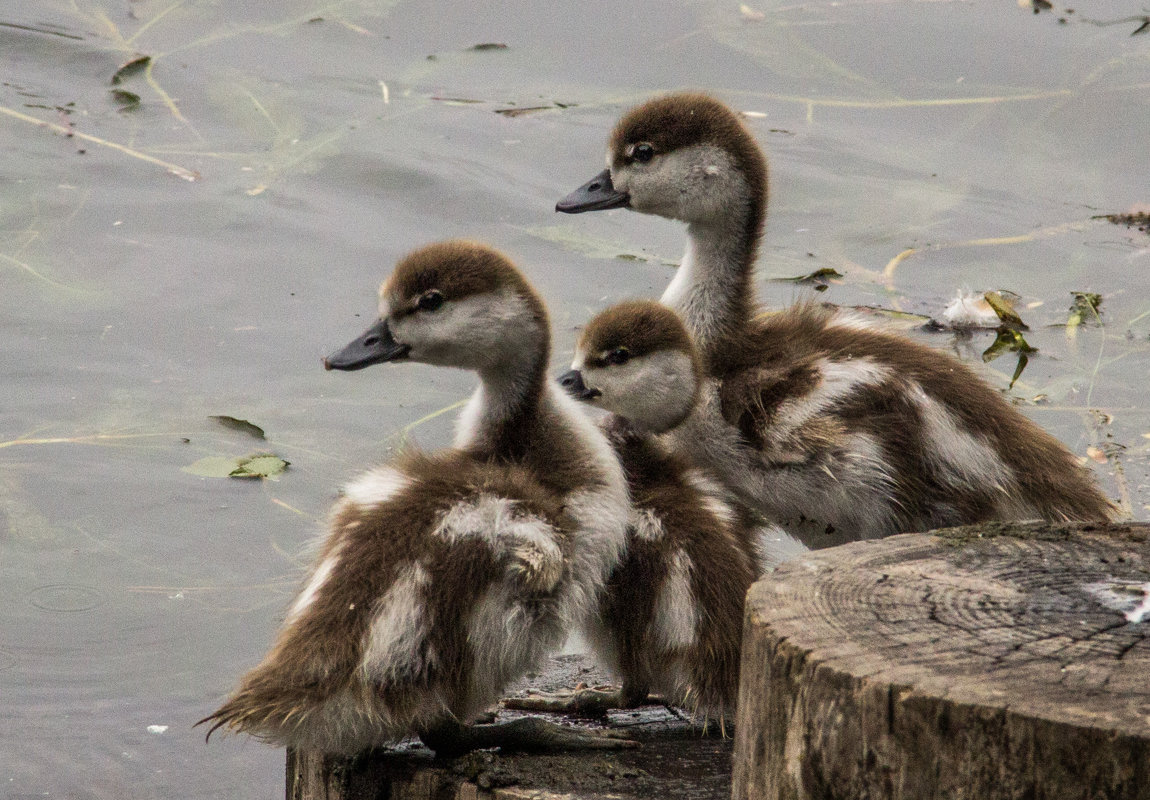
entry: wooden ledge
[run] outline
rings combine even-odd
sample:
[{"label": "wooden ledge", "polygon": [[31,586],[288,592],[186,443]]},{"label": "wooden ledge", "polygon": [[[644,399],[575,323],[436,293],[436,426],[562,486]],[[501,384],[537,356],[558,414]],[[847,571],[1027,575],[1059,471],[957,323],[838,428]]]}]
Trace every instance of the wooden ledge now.
[{"label": "wooden ledge", "polygon": [[[438,759],[416,742],[348,759],[301,751],[287,753],[287,800],[651,800],[727,800],[730,796],[732,739],[704,734],[681,715],[658,706],[609,715],[609,724],[643,743],[638,750],[574,752],[551,755],[502,754],[485,750],[454,759]],[[593,685],[607,680],[584,656],[562,656],[551,660],[548,670],[516,687],[551,691],[573,687],[579,679]],[[503,711],[500,718],[509,719],[518,714]]]}]

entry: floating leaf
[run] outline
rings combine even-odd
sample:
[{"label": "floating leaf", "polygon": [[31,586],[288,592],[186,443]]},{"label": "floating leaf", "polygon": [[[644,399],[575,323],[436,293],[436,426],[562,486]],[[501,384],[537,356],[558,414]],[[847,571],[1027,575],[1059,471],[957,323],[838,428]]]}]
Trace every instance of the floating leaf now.
[{"label": "floating leaf", "polygon": [[1024,324],[1014,309],[1018,296],[1008,292],[988,291],[983,296],[1004,326],[1017,330],[1028,330],[1028,326]]},{"label": "floating leaf", "polygon": [[274,478],[283,473],[290,463],[272,454],[260,453],[242,457],[211,456],[201,459],[183,468],[182,471],[203,477],[218,478]]},{"label": "floating leaf", "polygon": [[854,305],[849,308],[858,314],[868,317],[877,317],[880,321],[875,324],[880,324],[885,328],[893,328],[903,330],[908,330],[928,326],[932,321],[930,317],[926,315],[869,305]]},{"label": "floating leaf", "polygon": [[260,454],[241,460],[236,468],[230,473],[228,477],[245,478],[273,478],[278,476],[286,470],[290,462],[271,454]]},{"label": "floating leaf", "polygon": [[510,117],[516,117],[541,111],[553,110],[559,106],[533,106],[535,107],[512,108],[496,109],[495,113]]},{"label": "floating leaf", "polygon": [[112,77],[111,82],[112,85],[118,85],[125,79],[130,77],[144,70],[151,63],[151,57],[146,55],[140,55],[126,62],[119,67]]},{"label": "floating leaf", "polygon": [[1091,219],[1105,219],[1114,224],[1119,225],[1125,225],[1128,227],[1137,227],[1144,232],[1150,233],[1150,212],[1144,211],[1135,211],[1130,213],[1118,214],[1096,215]]},{"label": "floating leaf", "polygon": [[814,284],[817,290],[825,290],[830,282],[841,280],[845,276],[833,268],[825,267],[805,275],[771,279],[780,282],[788,282],[807,285]]},{"label": "floating leaf", "polygon": [[1018,352],[1018,360],[1008,388],[1013,388],[1015,383],[1024,370],[1028,363],[1028,354],[1037,352],[1037,349],[1029,345],[1020,331],[1004,324],[999,330],[995,340],[982,355],[983,362],[992,361],[1007,352]]},{"label": "floating leaf", "polygon": [[182,471],[203,477],[220,478],[229,477],[240,465],[242,458],[234,457],[211,456],[199,460],[182,468]]},{"label": "floating leaf", "polygon": [[471,51],[481,51],[504,50],[509,49],[507,44],[503,43],[480,43],[468,48]]},{"label": "floating leaf", "polygon": [[264,430],[249,421],[225,415],[213,415],[208,417],[215,420],[225,427],[250,435],[255,438],[262,440],[266,438]]},{"label": "floating leaf", "polygon": [[1072,329],[1086,322],[1100,322],[1099,306],[1102,300],[1102,296],[1096,293],[1078,292],[1072,292],[1074,301],[1070,309],[1070,313],[1067,323],[1067,328]]},{"label": "floating leaf", "polygon": [[138,108],[141,102],[140,96],[132,92],[121,89],[111,89],[110,93],[115,101],[119,104],[121,112],[132,111]]}]

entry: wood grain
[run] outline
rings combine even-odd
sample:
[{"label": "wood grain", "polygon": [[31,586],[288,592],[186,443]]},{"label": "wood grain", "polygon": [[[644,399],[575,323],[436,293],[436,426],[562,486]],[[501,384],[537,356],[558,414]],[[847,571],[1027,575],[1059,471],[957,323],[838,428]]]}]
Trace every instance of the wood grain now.
[{"label": "wood grain", "polygon": [[1133,622],[1150,589],[1150,524],[1064,525],[997,523],[861,542],[815,553],[787,564],[751,589],[747,606],[733,780],[734,798],[940,799],[1027,798],[1150,798],[1150,622]]}]

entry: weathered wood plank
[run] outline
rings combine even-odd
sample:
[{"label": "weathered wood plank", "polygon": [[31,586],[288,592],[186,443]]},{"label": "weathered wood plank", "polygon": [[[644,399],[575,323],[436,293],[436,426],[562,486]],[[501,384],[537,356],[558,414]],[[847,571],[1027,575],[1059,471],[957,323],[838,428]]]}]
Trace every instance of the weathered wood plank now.
[{"label": "weathered wood plank", "polygon": [[1138,610],[1150,593],[1150,524],[1078,525],[998,524],[892,537],[818,552],[786,565],[753,588],[748,598],[732,796],[757,800],[849,799],[1150,798],[1150,613],[1143,623]]}]

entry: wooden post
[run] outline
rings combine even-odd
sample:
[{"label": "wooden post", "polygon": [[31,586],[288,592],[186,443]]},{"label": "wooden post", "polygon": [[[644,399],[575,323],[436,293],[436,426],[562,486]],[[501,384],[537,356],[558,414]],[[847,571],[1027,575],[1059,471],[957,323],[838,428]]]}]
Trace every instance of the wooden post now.
[{"label": "wooden post", "polygon": [[1079,525],[1003,524],[996,523],[857,543],[814,553],[789,563],[752,588],[748,599],[734,758],[733,798],[753,800],[873,800],[1150,798],[1150,524]]}]

